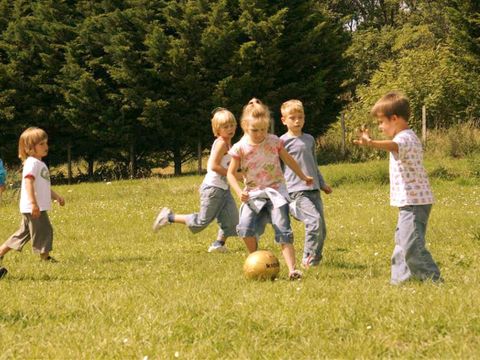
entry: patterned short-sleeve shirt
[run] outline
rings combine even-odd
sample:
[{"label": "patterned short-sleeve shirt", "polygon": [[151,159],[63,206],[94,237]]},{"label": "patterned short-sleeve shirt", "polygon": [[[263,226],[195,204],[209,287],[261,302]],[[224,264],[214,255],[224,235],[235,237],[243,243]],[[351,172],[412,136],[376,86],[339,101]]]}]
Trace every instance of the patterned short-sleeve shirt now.
[{"label": "patterned short-sleeve shirt", "polygon": [[268,187],[278,189],[285,182],[281,167],[279,153],[283,146],[282,141],[276,136],[268,133],[265,139],[261,144],[250,144],[245,136],[231,148],[229,154],[235,158],[240,159],[240,165],[244,175],[244,181],[249,191],[252,190],[261,190]]},{"label": "patterned short-sleeve shirt", "polygon": [[426,171],[423,165],[423,154],[422,145],[419,139],[411,129],[400,131],[392,140],[398,144],[398,153],[394,152],[390,152],[390,163],[389,167],[390,179],[390,205],[400,207],[410,205],[415,205],[432,204],[434,199]]}]

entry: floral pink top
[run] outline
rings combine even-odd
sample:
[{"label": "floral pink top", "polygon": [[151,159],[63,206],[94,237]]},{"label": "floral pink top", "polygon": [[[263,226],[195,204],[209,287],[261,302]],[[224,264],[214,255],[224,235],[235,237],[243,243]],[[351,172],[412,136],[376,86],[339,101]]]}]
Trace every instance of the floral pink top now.
[{"label": "floral pink top", "polygon": [[279,153],[283,147],[283,143],[276,135],[268,134],[263,142],[259,144],[250,144],[245,136],[231,148],[229,152],[231,156],[240,160],[240,165],[244,175],[244,181],[249,191],[254,190],[261,190],[269,187],[277,190],[285,181],[281,167]]}]

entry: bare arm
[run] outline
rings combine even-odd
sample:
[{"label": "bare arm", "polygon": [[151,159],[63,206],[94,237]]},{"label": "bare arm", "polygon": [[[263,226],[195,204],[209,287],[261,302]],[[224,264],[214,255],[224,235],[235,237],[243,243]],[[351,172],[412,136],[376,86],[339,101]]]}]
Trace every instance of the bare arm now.
[{"label": "bare arm", "polygon": [[291,156],[286,150],[286,149],[282,147],[279,153],[280,159],[295,172],[296,175],[301,179],[307,183],[307,185],[311,185],[313,182],[313,178],[305,175],[298,164]]},{"label": "bare arm", "polygon": [[37,201],[35,193],[34,178],[29,177],[25,177],[25,187],[27,195],[29,201],[32,205],[32,211],[31,213],[33,218],[37,218],[40,217],[40,210]]},{"label": "bare arm", "polygon": [[371,140],[368,129],[361,129],[358,135],[360,137],[356,140],[354,140],[355,145],[365,146],[392,152],[399,152],[398,144],[391,140]]},{"label": "bare arm", "polygon": [[248,191],[242,189],[238,183],[238,178],[237,180],[238,174],[239,174],[238,169],[240,166],[240,159],[238,158],[232,157],[232,160],[230,162],[230,166],[228,167],[227,176],[228,183],[229,183],[235,193],[242,202],[247,202],[248,200]]},{"label": "bare arm", "polygon": [[52,200],[56,200],[61,206],[64,206],[65,202],[64,198],[55,192],[56,191],[51,190],[51,198]]}]

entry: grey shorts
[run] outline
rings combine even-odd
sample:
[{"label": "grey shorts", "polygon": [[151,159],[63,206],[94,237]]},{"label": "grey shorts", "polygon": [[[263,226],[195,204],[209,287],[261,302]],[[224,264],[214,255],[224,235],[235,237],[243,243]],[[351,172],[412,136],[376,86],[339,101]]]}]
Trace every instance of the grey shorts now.
[{"label": "grey shorts", "polygon": [[47,211],[42,211],[39,218],[34,219],[31,214],[22,214],[22,219],[19,230],[12,235],[6,242],[5,245],[14,250],[21,251],[24,245],[30,240],[32,240],[32,248],[35,253],[44,253],[52,251],[53,235],[53,229],[48,216]]}]

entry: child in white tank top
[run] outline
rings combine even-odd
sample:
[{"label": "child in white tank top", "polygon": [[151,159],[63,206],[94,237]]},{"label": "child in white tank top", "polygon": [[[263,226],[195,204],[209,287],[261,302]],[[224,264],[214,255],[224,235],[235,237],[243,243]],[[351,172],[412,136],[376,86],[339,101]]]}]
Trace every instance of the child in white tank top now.
[{"label": "child in white tank top", "polygon": [[236,121],[234,115],[226,109],[219,108],[215,110],[211,121],[213,133],[217,137],[213,144],[207,166],[207,173],[200,188],[200,212],[185,215],[181,214],[175,214],[167,207],[162,208],[154,221],[153,228],[155,232],[164,226],[173,223],[178,223],[186,225],[192,233],[197,233],[203,230],[216,218],[220,228],[217,234],[217,238],[209,247],[208,252],[227,252],[225,245],[226,239],[231,236],[236,236],[236,227],[239,219],[237,206],[230,192],[229,186],[226,180],[227,170],[231,157],[228,153],[231,146],[231,140],[235,134],[236,126]]}]

